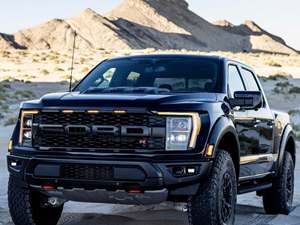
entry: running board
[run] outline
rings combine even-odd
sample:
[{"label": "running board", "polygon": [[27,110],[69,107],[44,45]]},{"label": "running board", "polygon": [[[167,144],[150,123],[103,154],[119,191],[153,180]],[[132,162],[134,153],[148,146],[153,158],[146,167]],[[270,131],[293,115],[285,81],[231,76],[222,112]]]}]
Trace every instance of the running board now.
[{"label": "running board", "polygon": [[257,184],[249,185],[239,188],[238,193],[239,194],[243,194],[251,192],[260,191],[271,188],[272,187],[272,183],[265,183],[261,184]]}]

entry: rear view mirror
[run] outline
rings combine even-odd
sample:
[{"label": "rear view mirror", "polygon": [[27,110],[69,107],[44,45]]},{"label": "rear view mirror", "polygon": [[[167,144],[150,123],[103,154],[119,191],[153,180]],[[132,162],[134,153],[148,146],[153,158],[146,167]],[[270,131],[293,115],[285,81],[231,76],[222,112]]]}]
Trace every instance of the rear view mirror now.
[{"label": "rear view mirror", "polygon": [[234,98],[230,99],[230,104],[233,108],[238,106],[242,109],[257,109],[261,107],[262,105],[262,93],[259,91],[238,91],[234,93]]}]

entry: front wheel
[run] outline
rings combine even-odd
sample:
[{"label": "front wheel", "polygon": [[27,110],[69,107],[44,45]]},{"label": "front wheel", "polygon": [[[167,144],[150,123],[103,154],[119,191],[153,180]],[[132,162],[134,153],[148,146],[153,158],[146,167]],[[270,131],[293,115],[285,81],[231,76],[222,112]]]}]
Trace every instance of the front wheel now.
[{"label": "front wheel", "polygon": [[10,176],[9,180],[8,191],[8,201],[10,213],[13,221],[15,225],[56,225],[61,217],[63,206],[52,208],[43,206],[41,202],[43,196],[38,192],[26,187],[22,187],[18,182],[16,178]]},{"label": "front wheel", "polygon": [[294,192],[294,163],[290,153],[289,152],[285,152],[282,166],[277,176],[274,180],[271,188],[267,190],[263,193],[263,202],[265,211],[269,214],[289,214],[292,209],[293,198]]},{"label": "front wheel", "polygon": [[189,220],[191,225],[233,225],[235,220],[236,203],[237,189],[237,185],[235,169],[232,159],[227,151],[220,150],[217,156],[213,166],[212,172],[210,176],[206,182],[200,187],[198,194],[190,199],[188,205],[188,212]]}]

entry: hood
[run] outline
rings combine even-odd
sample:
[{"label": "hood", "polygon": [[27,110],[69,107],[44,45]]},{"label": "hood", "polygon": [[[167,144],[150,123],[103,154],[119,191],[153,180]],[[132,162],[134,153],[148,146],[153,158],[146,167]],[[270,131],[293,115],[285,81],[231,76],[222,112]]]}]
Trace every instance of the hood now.
[{"label": "hood", "polygon": [[59,107],[57,108],[66,107],[88,107],[92,108],[105,107],[135,107],[150,108],[153,110],[159,106],[159,107],[171,105],[184,104],[198,104],[201,102],[217,102],[217,96],[215,93],[181,94],[153,94],[116,94],[118,93],[110,94],[82,94],[75,92],[71,93],[62,93],[48,94],[42,97],[40,100],[27,102],[23,103],[22,107],[28,108],[29,107],[33,108],[34,106],[43,108],[46,107]]}]

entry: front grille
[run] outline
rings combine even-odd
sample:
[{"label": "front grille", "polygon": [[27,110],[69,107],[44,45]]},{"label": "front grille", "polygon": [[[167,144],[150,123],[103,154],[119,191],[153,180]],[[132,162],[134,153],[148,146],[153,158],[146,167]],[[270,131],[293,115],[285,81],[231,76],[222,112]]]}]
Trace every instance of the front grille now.
[{"label": "front grille", "polygon": [[112,167],[106,166],[97,166],[73,165],[63,165],[61,168],[61,175],[63,179],[82,180],[108,180],[113,178],[113,171]]},{"label": "front grille", "polygon": [[43,112],[35,117],[35,122],[42,124],[55,124],[66,125],[70,124],[81,125],[111,125],[144,126],[165,126],[165,118],[153,115],[143,114],[116,114],[108,113],[90,114],[83,112],[70,113],[54,112]]},{"label": "front grille", "polygon": [[106,135],[96,136],[70,136],[62,134],[41,134],[36,140],[36,145],[41,147],[66,148],[79,148],[102,149],[163,149],[165,146],[164,138],[155,138],[147,137],[143,138],[139,137],[115,137]]},{"label": "front grille", "polygon": [[[160,135],[123,135],[121,131],[123,126],[139,126],[151,129],[165,129],[166,125],[166,118],[150,114],[117,114],[109,113],[89,114],[85,112],[64,113],[60,112],[40,112],[34,119],[34,124],[38,124],[33,133],[34,135],[33,139],[34,147],[55,148],[70,148],[95,150],[118,150],[140,150],[144,149],[148,150],[161,150],[165,148],[165,136]],[[94,132],[92,132],[94,126],[113,126],[118,128],[118,132],[106,134]],[[70,125],[77,125],[86,126],[89,130],[89,132],[79,134],[75,132],[81,132],[80,128],[73,129],[74,133],[67,132],[66,129]],[[40,129],[41,125],[49,125],[54,126],[50,129]],[[134,131],[138,131],[140,129],[131,129]]]}]

